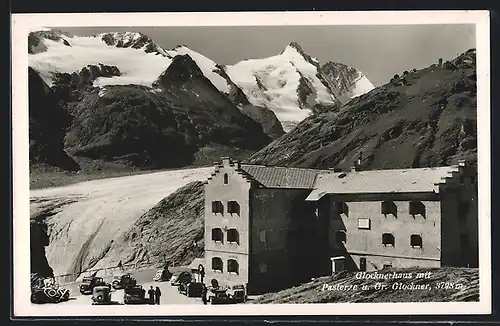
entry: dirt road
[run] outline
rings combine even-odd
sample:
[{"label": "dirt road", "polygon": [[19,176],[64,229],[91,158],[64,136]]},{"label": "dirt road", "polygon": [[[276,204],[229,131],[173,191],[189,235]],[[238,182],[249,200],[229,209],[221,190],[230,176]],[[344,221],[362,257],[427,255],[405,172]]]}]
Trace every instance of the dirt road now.
[{"label": "dirt road", "polygon": [[[157,282],[151,281],[155,274],[156,270],[145,270],[134,273],[139,285],[140,283],[146,291],[152,286],[154,287],[158,286],[162,293],[160,301],[160,305],[177,304],[202,304],[201,298],[190,298],[179,293],[176,286],[172,286],[169,282]],[[58,303],[56,307],[70,305],[79,305],[92,306],[92,295],[81,295],[78,290],[78,283],[67,285],[62,286],[70,290],[70,301]],[[123,305],[123,300],[124,290],[112,290],[111,300],[117,303],[115,304]],[[49,309],[53,309],[55,305],[43,305]],[[105,277],[106,282],[111,282],[112,278]]]}]

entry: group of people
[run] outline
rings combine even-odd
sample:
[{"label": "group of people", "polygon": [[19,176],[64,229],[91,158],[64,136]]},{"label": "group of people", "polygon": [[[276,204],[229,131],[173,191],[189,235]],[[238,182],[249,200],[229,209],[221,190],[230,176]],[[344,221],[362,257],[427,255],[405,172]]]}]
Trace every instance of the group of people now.
[{"label": "group of people", "polygon": [[149,299],[151,305],[160,304],[161,291],[159,287],[157,286],[155,290],[152,285],[148,291]]}]

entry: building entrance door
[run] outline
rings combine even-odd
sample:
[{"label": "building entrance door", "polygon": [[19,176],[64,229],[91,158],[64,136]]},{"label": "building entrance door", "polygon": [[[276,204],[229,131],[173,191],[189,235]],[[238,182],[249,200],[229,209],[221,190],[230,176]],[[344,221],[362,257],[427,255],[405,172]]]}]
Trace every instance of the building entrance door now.
[{"label": "building entrance door", "polygon": [[366,271],[366,258],[360,258],[360,271]]}]

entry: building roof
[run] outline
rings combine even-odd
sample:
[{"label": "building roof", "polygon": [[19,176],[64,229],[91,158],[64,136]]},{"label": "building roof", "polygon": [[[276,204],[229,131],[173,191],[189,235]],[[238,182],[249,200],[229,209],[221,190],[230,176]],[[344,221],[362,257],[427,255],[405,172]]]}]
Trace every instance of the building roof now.
[{"label": "building roof", "polygon": [[451,177],[453,172],[459,172],[458,166],[449,166],[447,167],[419,168],[405,169],[358,171],[324,174],[318,175],[314,188],[306,200],[315,201],[327,194],[378,193],[397,193],[420,192],[439,192],[439,183],[443,183],[447,177]]},{"label": "building roof", "polygon": [[241,169],[253,179],[267,188],[280,188],[303,189],[313,189],[316,177],[319,174],[329,173],[329,170],[325,170],[301,168],[280,167],[256,165],[248,165],[242,164]]},{"label": "building roof", "polygon": [[195,269],[197,270],[200,264],[204,266],[205,264],[205,259],[203,258],[196,258],[187,266],[191,269]]}]

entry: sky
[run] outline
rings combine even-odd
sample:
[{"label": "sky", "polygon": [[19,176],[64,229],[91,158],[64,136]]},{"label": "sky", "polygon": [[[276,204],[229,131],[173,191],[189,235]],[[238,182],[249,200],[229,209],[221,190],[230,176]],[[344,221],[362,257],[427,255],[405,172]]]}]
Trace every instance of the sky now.
[{"label": "sky", "polygon": [[230,65],[245,59],[263,58],[278,54],[292,41],[297,42],[307,54],[318,59],[321,64],[331,61],[347,64],[363,72],[372,83],[377,86],[387,83],[394,74],[400,74],[406,70],[423,68],[437,62],[439,58],[450,60],[471,48],[476,46],[474,25],[357,25],[345,26],[341,25],[319,26],[273,26],[201,27],[80,27],[57,28],[78,36],[88,36],[106,32],[133,31],[144,33],[165,49],[171,49],[178,45],[184,45],[210,58],[220,64]]}]

